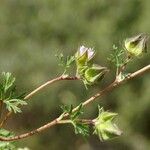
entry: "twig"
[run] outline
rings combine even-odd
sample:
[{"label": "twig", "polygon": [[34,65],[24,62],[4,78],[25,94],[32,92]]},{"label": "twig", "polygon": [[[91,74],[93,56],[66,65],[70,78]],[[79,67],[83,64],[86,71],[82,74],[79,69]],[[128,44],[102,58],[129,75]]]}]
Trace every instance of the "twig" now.
[{"label": "twig", "polygon": [[[94,120],[86,119],[79,119],[76,121],[84,124],[94,124]],[[58,124],[66,124],[70,123],[71,125],[72,121],[73,120],[61,120],[56,123]]]},{"label": "twig", "polygon": [[[113,81],[115,82],[113,82],[103,90],[99,92],[90,98],[86,100],[83,104],[83,106],[85,106],[89,104],[95,100],[97,98],[102,96],[107,93],[113,89],[126,81],[131,80],[131,79],[144,73],[150,71],[150,65],[148,65],[139,70],[131,74],[127,77],[119,82]],[[57,118],[50,122],[42,126],[41,127],[29,132],[27,132],[27,133],[12,137],[8,138],[2,137],[0,137],[0,141],[12,141],[19,140],[25,138],[26,138],[40,132],[49,128],[53,126],[54,126],[59,123],[59,121],[63,119],[63,117],[67,117],[68,115],[69,114],[65,114],[65,116],[64,114],[62,118],[62,116]],[[73,111],[77,110],[78,106],[77,107],[73,109]]]},{"label": "twig", "polygon": [[128,56],[125,61],[123,65],[118,68],[117,66],[116,77],[116,81],[117,81],[121,80],[121,76],[127,65],[131,60],[133,58],[130,56]]},{"label": "twig", "polygon": [[41,127],[37,129],[32,131],[25,134],[20,135],[15,137],[11,137],[7,139],[8,138],[4,138],[4,139],[0,137],[0,140],[3,141],[12,141],[22,139],[26,137],[28,137],[40,132],[46,129],[46,128],[50,128],[52,126],[56,125],[59,121],[60,120],[63,118],[61,116],[55,119],[49,123],[45,125],[44,125]]},{"label": "twig", "polygon": [[24,99],[27,100],[29,99],[37,93],[49,85],[55,82],[63,80],[77,80],[80,78],[75,77],[61,76],[59,77],[58,77],[52,80],[48,81],[37,88],[31,92],[27,95],[26,95]]},{"label": "twig", "polygon": [[[139,70],[131,74],[124,79],[119,82],[115,81],[112,83],[107,87],[103,90],[96,94],[92,97],[84,102],[83,105],[84,106],[90,103],[98,97],[99,97],[110,91],[114,88],[128,80],[129,80],[144,73],[148,71],[150,71],[150,65],[148,65]],[[75,110],[78,108],[73,109]]]},{"label": "twig", "polygon": [[3,106],[3,102],[4,101],[0,100],[0,118],[1,120]]},{"label": "twig", "polygon": [[[29,99],[43,89],[49,85],[58,81],[65,80],[79,80],[79,78],[77,77],[61,76],[60,76],[56,78],[48,81],[37,88],[31,92],[27,95],[25,96],[24,100],[28,100]],[[0,128],[5,124],[7,120],[11,115],[13,112],[8,112],[5,116],[3,120],[2,120],[0,124]]]},{"label": "twig", "polygon": [[0,128],[3,126],[12,113],[13,112],[8,112],[5,116],[3,120],[2,120],[0,124]]}]

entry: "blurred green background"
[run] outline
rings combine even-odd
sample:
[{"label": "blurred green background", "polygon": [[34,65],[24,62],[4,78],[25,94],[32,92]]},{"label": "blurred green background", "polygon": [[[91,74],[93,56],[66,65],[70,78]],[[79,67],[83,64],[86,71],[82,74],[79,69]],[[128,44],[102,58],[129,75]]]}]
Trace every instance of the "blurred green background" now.
[{"label": "blurred green background", "polygon": [[[114,76],[114,68],[111,63],[106,60],[109,55],[113,44],[122,45],[122,41],[127,37],[143,32],[149,34],[150,32],[150,0],[0,0],[0,71],[8,71],[13,73],[17,79],[17,84],[19,91],[29,92],[44,82],[57,76],[62,72],[62,68],[57,65],[58,63],[54,54],[62,52],[66,55],[74,54],[80,45],[84,45],[88,47],[93,47],[97,51],[96,60],[97,63],[107,67],[113,70],[106,77],[101,86],[103,86],[112,80]],[[74,134],[72,127],[68,126],[57,126],[47,130],[39,135],[35,135],[27,139],[17,142],[20,147],[28,147],[32,150],[121,150],[150,150],[150,94],[150,80],[148,74],[145,74],[116,89],[108,95],[89,106],[85,110],[86,118],[94,118],[97,114],[97,103],[109,110],[119,113],[119,118],[118,122],[120,127],[124,132],[122,137],[106,142],[100,142],[98,138],[94,135],[91,136],[86,140],[79,136]],[[11,117],[8,123],[7,128],[19,134],[26,132],[38,127],[51,120],[60,114],[60,104],[71,104],[76,105],[88,98],[98,91],[102,87],[96,86],[86,91],[82,83],[77,81],[62,81],[51,86],[42,91],[30,100],[28,106],[23,108],[24,113]],[[134,71],[148,64],[150,59],[149,53],[142,58],[136,60],[129,65],[127,70],[130,72]]]}]

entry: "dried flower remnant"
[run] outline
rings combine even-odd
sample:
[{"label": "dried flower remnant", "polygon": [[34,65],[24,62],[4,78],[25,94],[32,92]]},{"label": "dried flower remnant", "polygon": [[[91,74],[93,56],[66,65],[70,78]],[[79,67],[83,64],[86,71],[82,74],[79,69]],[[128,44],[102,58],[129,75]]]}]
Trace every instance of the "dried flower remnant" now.
[{"label": "dried flower remnant", "polygon": [[139,34],[139,35],[129,38],[126,39],[124,45],[125,43],[125,47],[127,51],[129,54],[129,56],[136,56],[136,57],[141,55],[143,52],[147,52],[147,44],[148,36],[144,34]]}]

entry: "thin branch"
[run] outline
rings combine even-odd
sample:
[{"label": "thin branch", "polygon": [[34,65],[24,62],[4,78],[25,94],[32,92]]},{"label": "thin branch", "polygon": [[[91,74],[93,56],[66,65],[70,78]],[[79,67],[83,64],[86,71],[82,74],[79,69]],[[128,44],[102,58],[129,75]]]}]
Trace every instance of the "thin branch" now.
[{"label": "thin branch", "polygon": [[146,72],[150,71],[150,64],[137,71],[129,75],[125,80],[128,80],[137,76],[144,74]]},{"label": "thin branch", "polygon": [[[133,73],[132,73],[124,79],[119,82],[115,81],[112,83],[107,87],[103,90],[96,94],[92,97],[84,102],[83,105],[83,106],[87,105],[97,98],[98,97],[99,97],[105,94],[106,93],[107,93],[113,89],[126,81],[131,79],[144,73],[150,71],[150,65],[148,65],[144,67],[143,68]],[[78,108],[73,109],[75,110]]]},{"label": "thin branch", "polygon": [[4,117],[0,124],[0,128],[5,124],[7,120],[10,116],[12,113],[11,111],[7,113]]},{"label": "thin branch", "polygon": [[118,68],[117,66],[116,77],[116,79],[117,81],[121,79],[121,76],[127,65],[131,60],[133,58],[130,56],[128,56],[125,61],[123,65]]},{"label": "thin branch", "polygon": [[[94,124],[94,120],[88,119],[78,119],[75,121],[85,124]],[[61,120],[56,123],[58,124],[71,124],[72,122],[72,120],[67,120],[69,119],[65,120]]]},{"label": "thin branch", "polygon": [[27,100],[29,99],[37,93],[49,85],[58,81],[65,80],[77,80],[80,78],[75,77],[61,76],[59,77],[58,77],[49,81],[48,81],[37,88],[31,92],[27,95],[26,95],[24,99]]},{"label": "thin branch", "polygon": [[71,124],[73,122],[70,120],[61,120],[56,124]]},{"label": "thin branch", "polygon": [[89,119],[78,119],[78,121],[84,124],[93,125],[94,125],[95,121],[93,118],[93,120]]},{"label": "thin branch", "polygon": [[[148,65],[139,70],[131,74],[126,78],[119,82],[113,81],[115,82],[113,82],[103,90],[99,92],[87,100],[83,103],[83,106],[85,106],[89,104],[95,100],[95,99],[104,95],[105,94],[106,94],[113,89],[126,81],[131,80],[131,79],[144,73],[150,71],[150,65]],[[16,136],[10,138],[0,137],[0,141],[12,141],[19,140],[25,138],[26,138],[40,132],[58,124],[60,120],[64,119],[63,118],[68,116],[68,114],[64,114],[66,115],[61,115],[61,117],[59,117],[48,123],[42,126],[41,127],[29,132],[27,132],[27,133]],[[73,110],[73,111],[77,110],[78,106]]]},{"label": "thin branch", "polygon": [[133,58],[131,56],[127,56],[127,57],[124,63],[119,69],[119,73],[123,71],[124,71],[124,70],[126,66]]},{"label": "thin branch", "polygon": [[[65,80],[79,80],[79,78],[77,77],[61,76],[60,76],[56,78],[48,81],[37,88],[31,92],[27,95],[25,96],[24,100],[28,100],[29,99],[39,92],[40,91],[49,85],[52,85],[50,84],[54,83],[58,81]],[[3,120],[2,120],[0,124],[0,128],[5,124],[7,120],[11,115],[13,112],[8,112],[5,116]]]},{"label": "thin branch", "polygon": [[4,101],[0,100],[0,118],[1,120],[3,106],[3,102]]},{"label": "thin branch", "polygon": [[56,125],[59,121],[60,120],[63,118],[59,117],[50,122],[45,125],[44,125],[37,129],[27,133],[20,135],[15,137],[5,138],[0,137],[0,140],[3,141],[12,141],[22,139],[26,137],[28,137],[40,132],[46,129],[46,128],[50,128],[52,126]]}]

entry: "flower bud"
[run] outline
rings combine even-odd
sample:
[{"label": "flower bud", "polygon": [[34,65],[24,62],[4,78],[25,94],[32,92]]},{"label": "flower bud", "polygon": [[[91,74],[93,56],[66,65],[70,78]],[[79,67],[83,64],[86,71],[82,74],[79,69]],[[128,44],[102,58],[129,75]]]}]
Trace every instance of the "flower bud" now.
[{"label": "flower bud", "polygon": [[92,67],[88,67],[85,71],[84,76],[84,83],[88,85],[92,85],[102,80],[106,72],[108,71],[106,67],[102,67],[97,65],[93,65]]},{"label": "flower bud", "polygon": [[95,124],[94,122],[95,128],[94,134],[98,135],[100,139],[100,140],[105,141],[103,140],[108,140],[112,138],[114,138],[121,135],[122,133],[119,128],[118,128],[114,122],[114,120],[117,115],[116,113],[108,112],[109,111],[104,111],[103,108],[101,109],[99,109],[99,115],[95,120]]},{"label": "flower bud", "polygon": [[147,51],[147,44],[148,36],[147,36],[144,34],[139,34],[139,35],[129,38],[128,37],[125,41],[125,47],[127,51],[129,54],[129,55],[134,56],[140,56],[142,53]]},{"label": "flower bud", "polygon": [[83,46],[81,46],[77,52],[76,55],[76,61],[77,65],[82,66],[87,65],[88,62],[95,56],[95,52],[92,48],[88,48]]}]

